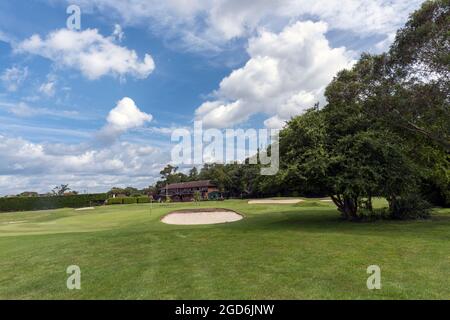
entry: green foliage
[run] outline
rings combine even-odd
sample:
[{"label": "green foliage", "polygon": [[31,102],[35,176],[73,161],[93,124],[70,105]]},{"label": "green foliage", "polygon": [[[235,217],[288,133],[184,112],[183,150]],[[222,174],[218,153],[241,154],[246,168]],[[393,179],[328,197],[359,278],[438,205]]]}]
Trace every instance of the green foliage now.
[{"label": "green foliage", "polygon": [[198,180],[198,169],[195,167],[193,167],[189,172],[189,176],[188,176],[190,181],[194,181]]},{"label": "green foliage", "polygon": [[141,191],[136,188],[132,187],[128,187],[124,188],[113,187],[109,192],[108,190],[108,194],[111,198],[112,195],[124,195],[130,197],[137,197],[142,196],[143,193],[145,193],[145,189]]},{"label": "green foliage", "polygon": [[137,198],[137,203],[150,203],[150,198],[146,196],[142,196]]},{"label": "green foliage", "polygon": [[193,195],[193,198],[195,202],[198,202],[202,200],[201,195],[199,191],[195,191]]},{"label": "green foliage", "polygon": [[56,186],[52,191],[54,195],[61,196],[62,196],[67,192],[71,190],[71,189],[68,184],[61,184],[60,186]]},{"label": "green foliage", "polygon": [[178,171],[178,167],[175,167],[169,164],[164,169],[160,171],[161,179],[161,180],[156,183],[156,188],[158,189],[162,188],[166,185],[169,184],[185,182],[190,181],[190,178],[186,175],[180,172],[176,172]]},{"label": "green foliage", "polygon": [[398,131],[411,139],[421,141],[450,151],[450,40],[450,0],[436,0],[434,1],[425,1],[420,9],[413,13],[405,26],[397,32],[396,38],[388,53],[380,56],[370,58],[371,63],[365,64],[369,67],[364,70],[365,84],[364,98],[371,106],[365,110],[375,119],[383,121],[390,127]]},{"label": "green foliage", "polygon": [[426,201],[422,199],[419,195],[413,194],[410,194],[403,196],[389,199],[389,213],[392,219],[398,219],[402,220],[406,219],[425,219],[430,217],[431,211],[431,205]]},{"label": "green foliage", "polygon": [[116,198],[109,198],[107,201],[107,205],[114,205],[123,204],[122,198],[118,197]]},{"label": "green foliage", "polygon": [[21,197],[37,197],[40,195],[36,192],[23,192],[18,195],[16,196]]},{"label": "green foliage", "polygon": [[125,197],[123,198],[122,199],[122,203],[125,204],[133,204],[137,203],[137,199],[139,198],[133,197]]},{"label": "green foliage", "polygon": [[142,196],[138,197],[123,197],[109,198],[107,202],[108,205],[112,205],[129,204],[144,203],[148,203],[150,202],[150,198],[145,196]]},{"label": "green foliage", "polygon": [[87,207],[93,205],[103,204],[107,198],[107,194],[92,194],[88,195],[80,195],[58,196],[34,197],[22,197],[4,198],[0,198],[0,212],[30,211],[63,208],[76,208]]},{"label": "green foliage", "polygon": [[221,196],[220,192],[212,192],[208,194],[208,200],[218,200],[222,197]]},{"label": "green foliage", "polygon": [[271,181],[275,181],[278,187],[273,191],[285,194],[295,192],[302,195],[309,194],[329,194],[330,192],[327,182],[327,171],[329,156],[328,158],[325,142],[325,127],[324,114],[316,109],[311,109],[301,116],[295,118],[290,121],[287,126],[280,134],[280,173]]}]

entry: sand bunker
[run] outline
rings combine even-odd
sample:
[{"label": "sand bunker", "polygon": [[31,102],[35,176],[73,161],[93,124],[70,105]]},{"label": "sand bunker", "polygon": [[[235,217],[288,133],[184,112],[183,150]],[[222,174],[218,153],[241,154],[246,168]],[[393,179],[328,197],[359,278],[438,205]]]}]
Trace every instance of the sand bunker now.
[{"label": "sand bunker", "polygon": [[281,200],[269,199],[262,199],[260,200],[252,200],[248,201],[248,204],[296,204],[301,202],[305,200],[299,199],[285,199]]},{"label": "sand bunker", "polygon": [[244,217],[233,211],[228,210],[224,209],[203,209],[195,210],[189,209],[191,210],[185,210],[173,212],[163,217],[161,220],[163,223],[177,225],[199,225],[216,224],[232,222],[239,221]]},{"label": "sand bunker", "polygon": [[81,211],[92,210],[96,209],[93,207],[86,207],[84,208],[80,208],[74,210],[76,211]]},{"label": "sand bunker", "polygon": [[14,221],[10,222],[4,222],[1,224],[19,224],[27,222],[28,221]]}]

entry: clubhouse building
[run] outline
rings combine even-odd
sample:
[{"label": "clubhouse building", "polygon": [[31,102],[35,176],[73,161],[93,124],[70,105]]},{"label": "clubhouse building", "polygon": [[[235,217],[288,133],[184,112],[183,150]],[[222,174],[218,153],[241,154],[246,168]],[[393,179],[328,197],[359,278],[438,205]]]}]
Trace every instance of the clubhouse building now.
[{"label": "clubhouse building", "polygon": [[196,181],[180,183],[169,184],[159,190],[159,197],[163,199],[169,197],[171,201],[182,202],[193,201],[197,192],[202,200],[216,200],[222,198],[222,196],[218,189],[216,185],[209,180],[204,180],[200,181]]}]

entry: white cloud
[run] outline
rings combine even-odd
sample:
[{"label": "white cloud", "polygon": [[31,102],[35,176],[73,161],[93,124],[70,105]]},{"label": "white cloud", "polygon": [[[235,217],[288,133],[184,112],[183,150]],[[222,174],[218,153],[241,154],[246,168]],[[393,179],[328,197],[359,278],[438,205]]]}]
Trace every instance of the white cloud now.
[{"label": "white cloud", "polygon": [[217,100],[205,102],[196,111],[196,118],[204,121],[204,126],[224,128],[245,121],[251,116],[258,113],[262,113],[272,116],[264,123],[269,127],[279,127],[286,120],[313,106],[315,102],[323,101],[323,92],[325,87],[339,70],[349,67],[352,63],[351,53],[342,48],[331,48],[325,36],[327,25],[321,22],[307,22],[299,22],[287,27],[279,34],[263,31],[256,37],[250,39],[247,51],[251,58],[242,68],[235,70],[221,82],[220,87],[216,93]]},{"label": "white cloud", "polygon": [[25,190],[35,190],[41,192],[47,192],[56,185],[62,183],[69,183],[72,188],[81,192],[87,189],[91,192],[98,191],[105,191],[115,185],[145,187],[154,182],[164,164],[169,161],[168,154],[154,147],[123,142],[113,144],[105,148],[97,149],[82,145],[51,144],[35,143],[19,138],[13,138],[0,135],[0,194],[15,194]]},{"label": "white cloud", "polygon": [[396,33],[389,33],[382,41],[378,42],[375,46],[375,51],[379,53],[385,52],[388,51],[391,45],[394,41],[395,39]]},{"label": "white cloud", "polygon": [[50,81],[43,83],[39,88],[39,92],[40,92],[50,97],[54,96],[55,92],[55,81]]},{"label": "white cloud", "polygon": [[162,34],[166,36],[179,38],[191,50],[218,50],[230,40],[237,38],[245,38],[252,35],[255,30],[264,27],[275,32],[294,21],[309,19],[319,20],[327,23],[331,29],[346,30],[363,36],[372,35],[388,35],[394,32],[406,21],[408,14],[419,7],[423,0],[280,0],[275,3],[271,0],[248,1],[236,0],[169,0],[163,1],[153,0],[60,0],[67,2],[81,4],[84,11],[97,9],[100,13],[110,16],[112,12],[121,17],[124,24],[141,24],[148,25],[154,33]]},{"label": "white cloud", "polygon": [[147,133],[161,135],[168,136],[170,137],[175,130],[184,129],[191,129],[188,127],[181,126],[171,125],[173,126],[163,127],[159,127],[155,126],[146,128],[142,128],[141,132],[145,132]]},{"label": "white cloud", "polygon": [[26,79],[28,76],[28,67],[20,67],[14,66],[10,68],[8,68],[1,74],[0,79],[3,83],[7,90],[13,92],[18,90],[18,89]]},{"label": "white cloud", "polygon": [[145,54],[144,59],[140,59],[135,51],[115,44],[115,38],[121,34],[110,37],[105,37],[100,34],[97,29],[87,29],[79,32],[66,29],[61,29],[51,33],[44,39],[36,34],[16,45],[16,52],[29,53],[42,56],[51,60],[60,66],[74,68],[79,70],[89,79],[97,79],[106,75],[112,75],[122,77],[129,75],[140,79],[148,77],[155,67],[153,59],[149,54]]},{"label": "white cloud", "polygon": [[79,113],[75,111],[63,110],[54,110],[47,108],[33,107],[24,102],[13,103],[9,102],[0,102],[0,108],[4,109],[8,112],[22,118],[32,117],[39,116],[51,116],[61,118],[65,118],[76,119],[80,118]]},{"label": "white cloud", "polygon": [[1,30],[0,31],[0,41],[4,42],[9,43],[12,41],[10,36]]},{"label": "white cloud", "polygon": [[[25,139],[0,135],[0,194],[14,194],[25,190],[48,191],[54,186],[61,183],[68,183],[74,189],[82,192],[87,189],[91,192],[108,190],[113,186],[124,186],[131,185],[139,187],[145,187],[155,182],[159,175],[159,171],[170,161],[170,152],[146,144],[146,142],[136,143],[117,140],[118,136],[129,130],[140,128],[146,123],[152,120],[152,116],[141,111],[132,99],[125,97],[118,102],[115,108],[110,111],[107,117],[105,126],[95,134],[91,133],[86,142],[77,144],[57,143],[36,143]],[[32,108],[22,103],[17,106],[5,103],[0,103],[0,107],[9,107],[10,111],[24,116],[39,112],[53,114],[49,109]],[[100,138],[108,144],[98,144],[96,139]]]},{"label": "white cloud", "polygon": [[119,24],[115,24],[113,33],[112,35],[116,40],[117,41],[121,42],[122,41],[124,37],[124,33],[121,26]]},{"label": "white cloud", "polygon": [[103,127],[99,133],[98,138],[108,141],[115,140],[119,136],[129,130],[141,127],[147,122],[151,121],[153,117],[149,114],[143,112],[137,107],[135,103],[131,98],[125,97],[117,103],[116,107],[111,110],[107,118],[107,124]]}]

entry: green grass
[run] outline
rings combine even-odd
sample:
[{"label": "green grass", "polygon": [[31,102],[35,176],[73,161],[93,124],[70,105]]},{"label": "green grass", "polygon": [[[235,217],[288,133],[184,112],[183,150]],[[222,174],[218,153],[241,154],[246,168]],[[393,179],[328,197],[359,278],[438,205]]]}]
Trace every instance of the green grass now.
[{"label": "green grass", "polygon": [[[352,223],[339,221],[336,209],[332,204],[313,199],[297,205],[249,205],[244,201],[208,202],[197,204],[154,204],[152,212],[150,204],[100,207],[92,211],[76,211],[69,209],[36,212],[0,214],[0,299],[450,299],[450,209],[435,210],[431,221],[380,221],[372,223]],[[237,210],[246,218],[236,223],[205,226],[175,226],[162,224],[159,219],[168,212],[189,207],[219,207]],[[366,268],[373,264],[380,265],[382,272],[382,290],[369,291],[366,286]],[[82,271],[81,290],[70,291],[66,287],[66,268],[70,265],[79,265]],[[383,205],[381,200],[375,204]]]}]

